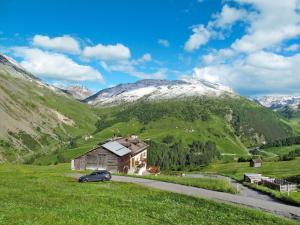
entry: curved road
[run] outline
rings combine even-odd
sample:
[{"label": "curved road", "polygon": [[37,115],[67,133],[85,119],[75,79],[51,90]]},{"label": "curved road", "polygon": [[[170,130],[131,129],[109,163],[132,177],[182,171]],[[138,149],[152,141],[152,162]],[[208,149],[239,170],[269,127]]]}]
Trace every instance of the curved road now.
[{"label": "curved road", "polygon": [[256,198],[252,196],[237,195],[205,189],[194,187],[177,184],[159,181],[140,178],[121,176],[117,176],[113,175],[112,178],[113,181],[124,182],[128,182],[146,186],[149,187],[158,189],[187,195],[197,197],[213,200],[216,200],[224,202],[238,204],[253,208],[259,209],[275,214],[293,219],[300,220],[300,207],[293,206],[284,204],[284,203],[274,201],[271,197],[270,199],[269,196],[263,195],[266,198]]}]

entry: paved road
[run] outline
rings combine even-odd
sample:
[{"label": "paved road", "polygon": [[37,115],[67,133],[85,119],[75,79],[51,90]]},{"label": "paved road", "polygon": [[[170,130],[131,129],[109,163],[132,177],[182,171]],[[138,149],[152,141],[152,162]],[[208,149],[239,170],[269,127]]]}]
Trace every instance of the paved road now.
[{"label": "paved road", "polygon": [[276,201],[276,200],[268,195],[252,189],[247,187],[240,183],[235,180],[225,176],[214,174],[206,174],[197,173],[193,174],[186,174],[185,177],[192,178],[205,178],[222,179],[227,181],[231,183],[231,185],[239,190],[239,191],[238,195],[249,197],[257,199],[260,199],[268,201],[272,201],[272,202]]},{"label": "paved road", "polygon": [[293,219],[300,220],[300,207],[292,206],[272,200],[273,201],[268,200],[245,196],[241,195],[237,195],[215,191],[199,188],[177,184],[140,178],[129,177],[121,176],[113,176],[112,179],[113,181],[124,182],[128,182],[142,185],[158,189],[187,195],[192,196],[199,197],[212,200],[216,200],[229,203],[240,204],[248,207],[260,209],[268,212]]},{"label": "paved road", "polygon": [[[113,181],[124,182],[128,182],[146,186],[149,187],[158,189],[187,195],[197,197],[229,203],[234,204],[238,204],[249,207],[258,209],[289,218],[299,220],[300,222],[300,207],[292,206],[279,202],[273,200],[261,198],[257,198],[253,196],[236,195],[222,192],[215,191],[199,188],[177,184],[165,182],[133,177],[119,176],[113,175],[112,178]],[[76,174],[75,176],[73,173],[72,177],[78,178],[80,175]]]}]

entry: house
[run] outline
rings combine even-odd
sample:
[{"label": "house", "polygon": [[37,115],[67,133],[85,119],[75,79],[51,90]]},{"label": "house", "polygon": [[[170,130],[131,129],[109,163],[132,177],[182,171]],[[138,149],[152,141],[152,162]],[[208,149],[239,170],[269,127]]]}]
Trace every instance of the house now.
[{"label": "house", "polygon": [[261,167],[262,165],[262,160],[260,159],[251,159],[250,162],[250,166],[253,167]]},{"label": "house", "polygon": [[72,170],[82,170],[87,169],[96,170],[105,169],[111,172],[115,172],[135,174],[141,174],[146,171],[147,163],[147,151],[148,145],[145,143],[139,140],[137,136],[133,136],[126,138],[122,137],[111,139],[101,144],[95,148],[75,158],[71,162],[71,166]]},{"label": "house", "polygon": [[249,173],[245,173],[244,176],[244,181],[252,183],[257,183],[261,182],[262,176],[262,174],[255,174]]}]

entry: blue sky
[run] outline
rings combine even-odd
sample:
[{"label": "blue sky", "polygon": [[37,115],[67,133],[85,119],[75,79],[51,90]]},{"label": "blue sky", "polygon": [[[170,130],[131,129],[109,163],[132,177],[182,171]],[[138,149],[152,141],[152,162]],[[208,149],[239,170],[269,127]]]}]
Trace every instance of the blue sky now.
[{"label": "blue sky", "polygon": [[58,85],[82,84],[95,91],[121,83],[134,81],[147,78],[160,79],[204,79],[214,82],[219,82],[229,86],[243,95],[288,94],[299,94],[300,70],[299,38],[300,32],[300,4],[298,0],[275,1],[269,0],[167,0],[163,1],[155,0],[150,1],[146,0],[74,1],[69,0],[51,1],[28,0],[28,1],[5,0],[0,2],[0,51],[14,58],[24,67],[46,81]]}]

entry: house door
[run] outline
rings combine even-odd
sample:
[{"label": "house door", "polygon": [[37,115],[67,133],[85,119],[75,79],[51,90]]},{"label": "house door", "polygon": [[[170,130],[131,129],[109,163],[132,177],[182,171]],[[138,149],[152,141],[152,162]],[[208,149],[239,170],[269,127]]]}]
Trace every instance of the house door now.
[{"label": "house door", "polygon": [[98,169],[107,169],[107,155],[105,154],[99,154],[98,157]]}]

